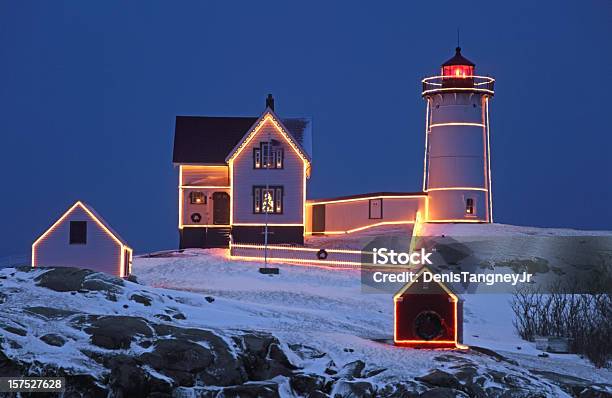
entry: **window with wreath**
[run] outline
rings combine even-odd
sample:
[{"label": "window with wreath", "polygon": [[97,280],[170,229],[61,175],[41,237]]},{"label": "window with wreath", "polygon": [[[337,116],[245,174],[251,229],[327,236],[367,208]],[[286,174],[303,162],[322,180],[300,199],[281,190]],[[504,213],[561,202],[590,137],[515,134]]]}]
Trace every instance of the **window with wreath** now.
[{"label": "window with wreath", "polygon": [[253,149],[253,167],[256,169],[282,169],[284,166],[284,151],[281,143],[277,140],[272,139],[272,140],[261,142],[259,146]]},{"label": "window with wreath", "polygon": [[283,210],[283,186],[253,186],[253,212],[256,214],[282,214]]}]

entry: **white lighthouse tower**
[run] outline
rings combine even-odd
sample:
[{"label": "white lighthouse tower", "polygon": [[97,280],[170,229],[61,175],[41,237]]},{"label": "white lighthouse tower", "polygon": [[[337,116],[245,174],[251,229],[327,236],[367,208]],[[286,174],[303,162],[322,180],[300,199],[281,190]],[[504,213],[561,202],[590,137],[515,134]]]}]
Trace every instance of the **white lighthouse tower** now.
[{"label": "white lighthouse tower", "polygon": [[456,47],[456,54],[442,65],[441,76],[428,77],[423,80],[422,96],[427,101],[424,176],[423,190],[428,193],[428,208],[426,216],[428,222],[493,222],[492,210],[489,133],[489,101],[494,94],[494,79],[490,77],[475,76],[475,64],[461,55],[461,47]]}]

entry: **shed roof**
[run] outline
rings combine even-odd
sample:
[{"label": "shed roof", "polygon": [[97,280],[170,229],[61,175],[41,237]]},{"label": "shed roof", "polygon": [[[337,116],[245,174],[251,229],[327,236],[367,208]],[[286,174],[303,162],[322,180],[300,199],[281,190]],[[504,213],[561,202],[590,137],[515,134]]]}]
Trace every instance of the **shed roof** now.
[{"label": "shed roof", "polygon": [[[255,117],[223,117],[201,116],[177,116],[176,120],[174,141],[173,160],[174,164],[225,164],[227,157],[259,118]],[[310,157],[312,156],[312,122],[310,118],[287,118],[280,120],[294,139],[303,147]]]},{"label": "shed roof", "polygon": [[[431,274],[432,272],[427,266],[423,266],[416,275],[414,280],[405,284],[394,296],[394,300],[397,300],[410,291],[413,286],[422,287],[422,283],[416,283],[417,281],[422,282],[421,278],[422,274],[426,272]],[[442,282],[436,281],[435,282],[442,290],[456,301],[462,301],[462,298],[448,286]]]},{"label": "shed roof", "polygon": [[127,241],[119,235],[103,217],[90,205],[86,203],[82,202],[78,202],[90,212],[93,216],[95,218],[119,241],[124,245],[129,247]]},{"label": "shed roof", "polygon": [[80,201],[77,201],[50,227],[32,244],[34,246],[52,231],[60,224],[78,207],[82,209],[96,222],[111,236],[111,238],[120,244],[125,246],[130,247],[125,239],[124,239],[96,212],[94,208]]}]

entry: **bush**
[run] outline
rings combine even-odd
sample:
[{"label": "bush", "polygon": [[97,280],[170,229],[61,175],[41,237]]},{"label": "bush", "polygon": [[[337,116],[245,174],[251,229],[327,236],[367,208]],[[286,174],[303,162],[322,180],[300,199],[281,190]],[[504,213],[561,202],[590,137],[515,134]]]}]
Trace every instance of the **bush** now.
[{"label": "bush", "polygon": [[609,367],[612,360],[612,296],[608,293],[588,293],[578,294],[575,287],[563,286],[559,283],[551,288],[549,293],[544,293],[538,288],[522,288],[514,294],[511,304],[515,315],[513,322],[516,330],[521,338],[533,342],[536,336],[543,336],[566,337],[571,339],[570,348],[572,352],[583,355],[591,361],[596,367]]}]

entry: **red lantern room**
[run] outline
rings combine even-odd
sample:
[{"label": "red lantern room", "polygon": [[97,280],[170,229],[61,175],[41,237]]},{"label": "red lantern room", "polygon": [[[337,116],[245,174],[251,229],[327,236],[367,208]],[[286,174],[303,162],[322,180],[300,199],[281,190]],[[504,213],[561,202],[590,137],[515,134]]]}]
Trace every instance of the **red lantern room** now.
[{"label": "red lantern room", "polygon": [[443,87],[472,87],[474,80],[475,64],[462,56],[460,47],[457,47],[455,55],[444,63],[442,65]]}]

